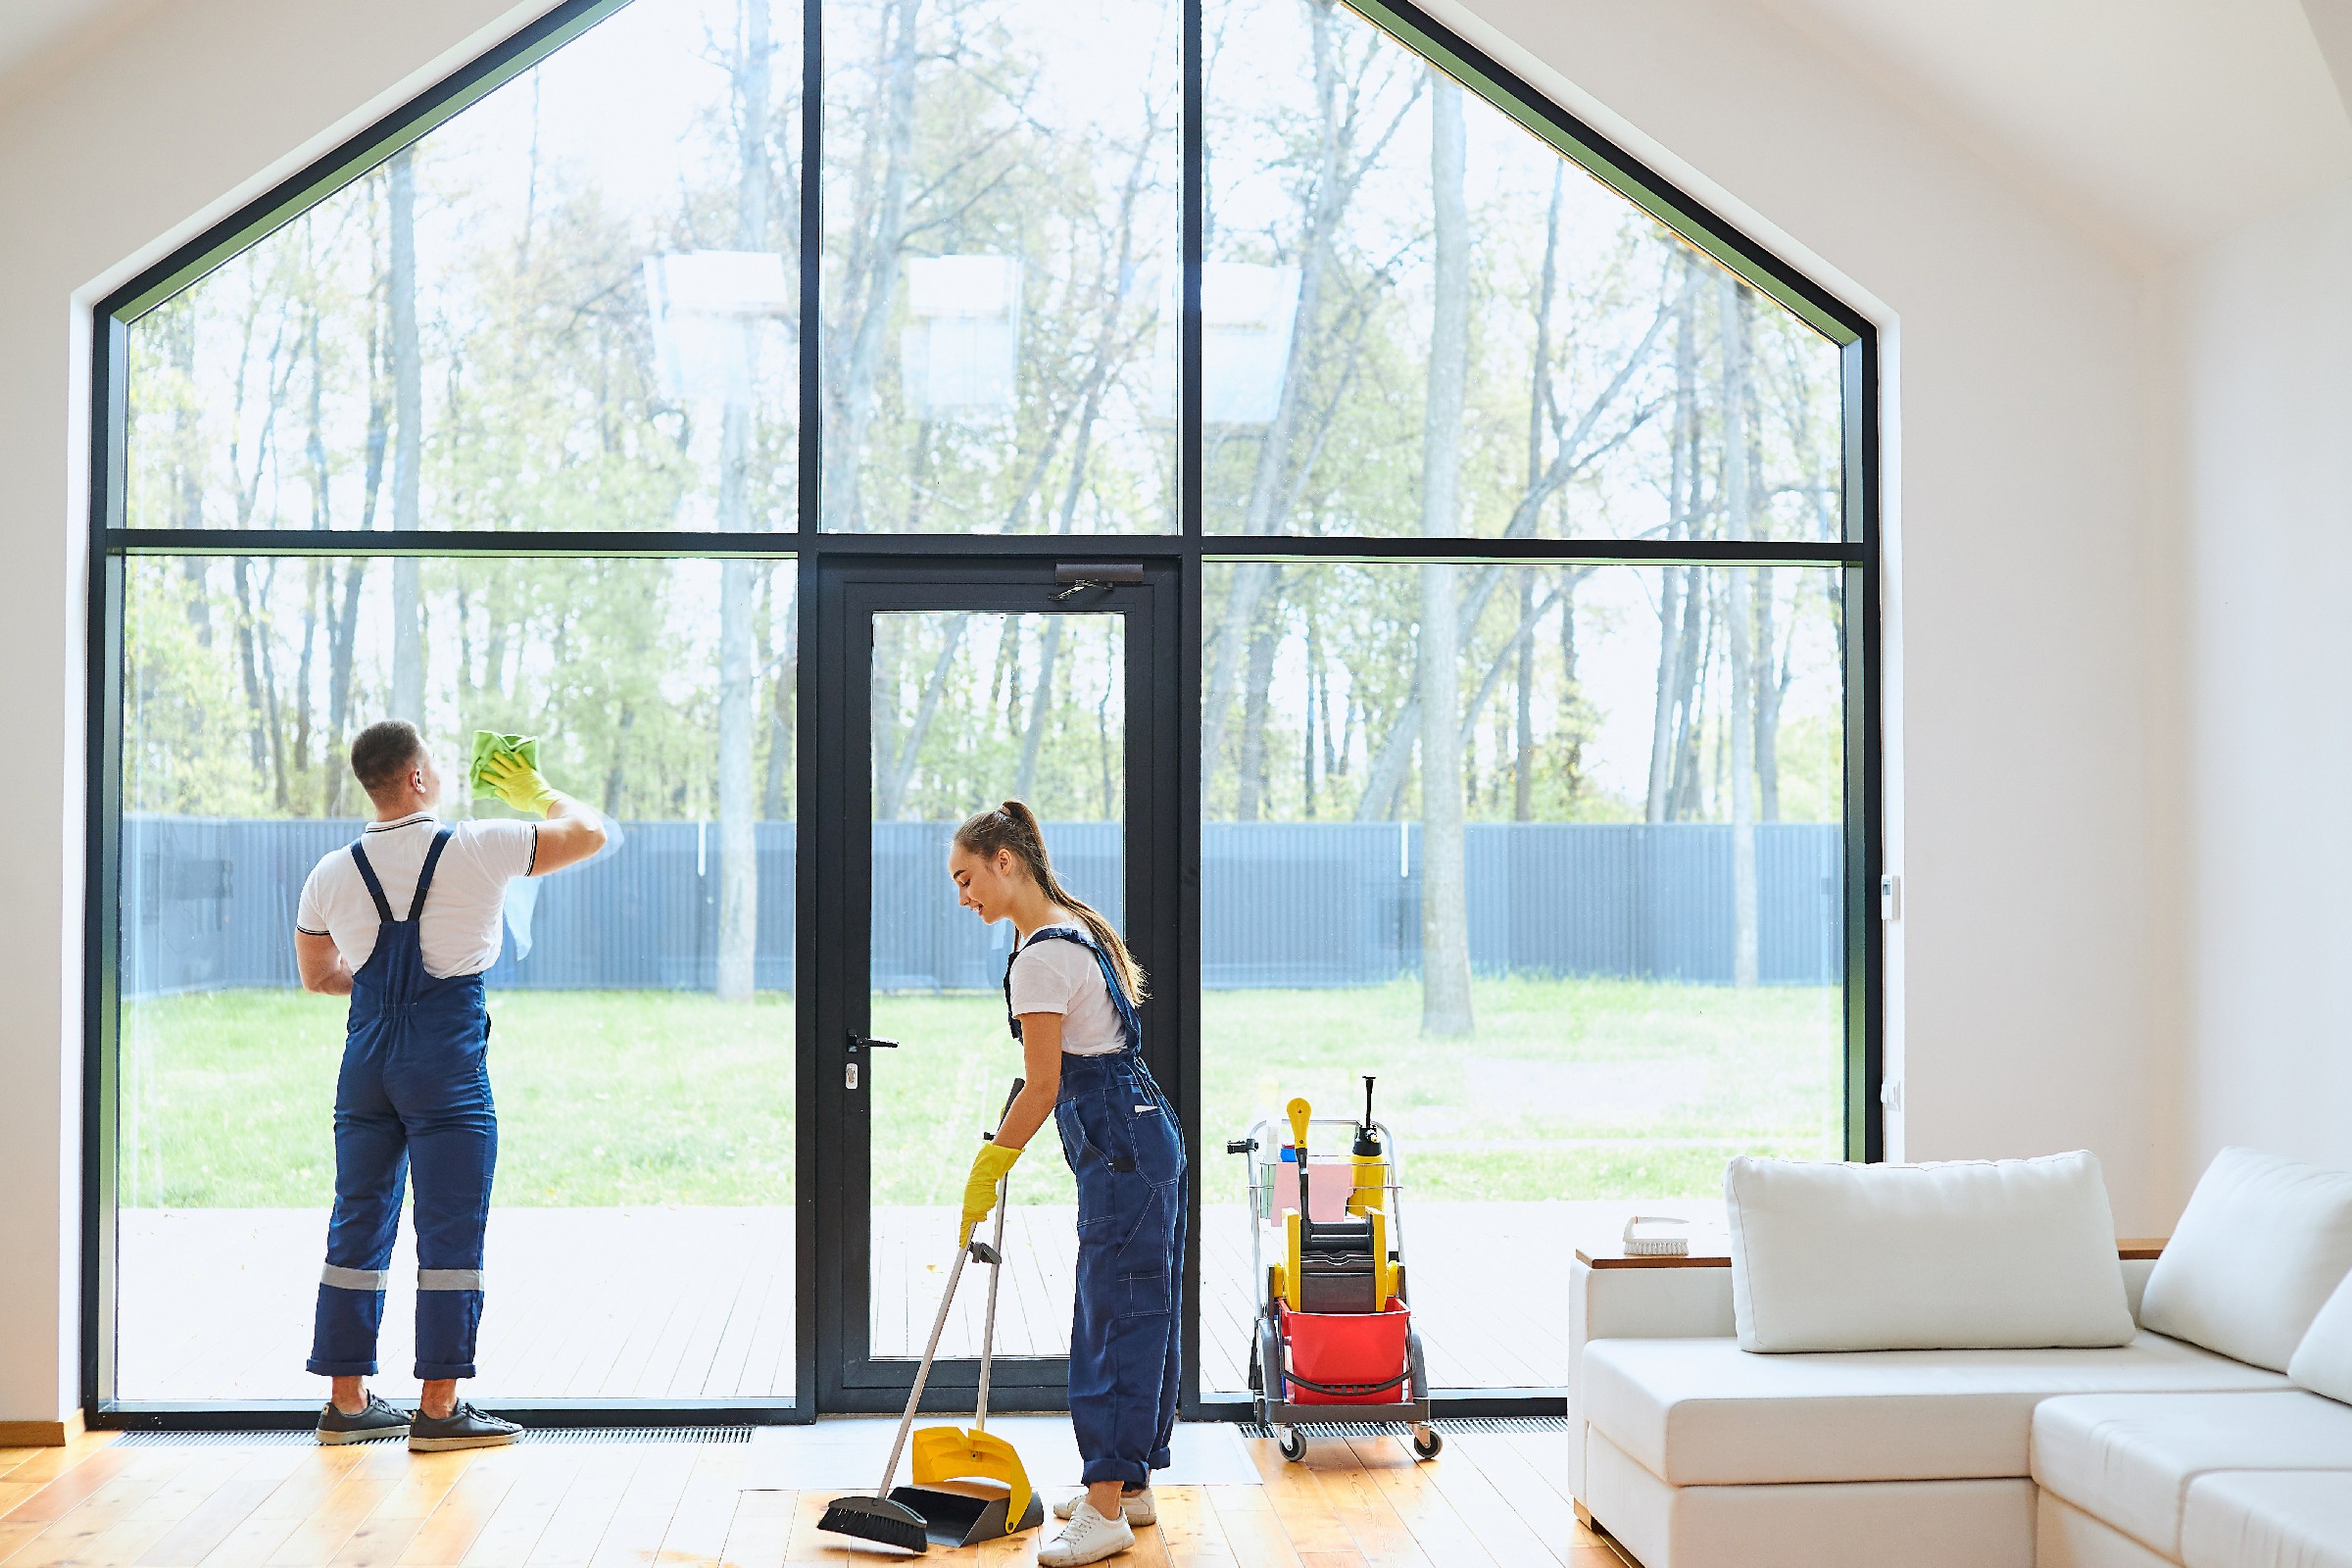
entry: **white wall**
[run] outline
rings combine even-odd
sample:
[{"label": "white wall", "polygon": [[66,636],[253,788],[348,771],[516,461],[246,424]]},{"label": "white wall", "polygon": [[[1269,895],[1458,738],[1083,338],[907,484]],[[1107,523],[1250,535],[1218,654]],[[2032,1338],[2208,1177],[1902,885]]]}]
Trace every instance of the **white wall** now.
[{"label": "white wall", "polygon": [[10,735],[12,764],[0,770],[0,996],[8,997],[8,1023],[0,1032],[0,1420],[55,1420],[77,1404],[81,1062],[80,963],[86,561],[86,339],[89,303],[183,239],[546,7],[504,0],[168,0],[124,9],[109,31],[0,82],[0,539],[10,566],[0,589],[0,731]]},{"label": "white wall", "polygon": [[2186,375],[2184,467],[2190,630],[2182,660],[2189,697],[2185,756],[2193,854],[2188,942],[2196,989],[2182,1174],[2192,1174],[2224,1144],[2246,1144],[2337,1167],[2352,1167],[2352,185],[2345,185],[2236,234],[2183,264],[2175,282],[2177,349]]},{"label": "white wall", "polygon": [[1890,941],[1890,1066],[1905,1095],[1889,1152],[1911,1158],[2020,1154],[2087,1146],[2103,1161],[2122,1228],[2168,1230],[2180,1189],[2170,1140],[2181,1047],[2179,968],[2163,963],[2178,893],[2161,858],[2172,838],[2147,775],[2164,691],[2150,679],[2169,584],[2147,544],[2162,515],[2146,442],[2155,403],[2142,384],[2161,360],[2142,278],[2060,213],[2042,206],[1899,102],[1758,9],[1733,0],[1636,6],[1601,0],[1450,0],[1443,9],[1467,35],[1891,327],[1886,511],[1891,573],[1887,755],[1890,863],[1904,878],[1904,917]]},{"label": "white wall", "polygon": [[[1893,1147],[1912,1157],[2033,1152],[2088,1145],[2106,1161],[2121,1225],[2134,1230],[2170,1220],[2173,1183],[2159,1149],[2180,1009],[2157,954],[2166,883],[2147,868],[2158,832],[2147,788],[2147,661],[2142,305],[2131,270],[1848,69],[1737,0],[1629,7],[1614,0],[1479,0],[1463,27],[1875,314],[1888,328],[1889,828],[1908,916],[1895,934],[1890,1066],[1906,1088]],[[0,1054],[0,1418],[52,1418],[74,1403],[82,663],[80,307],[211,214],[368,118],[364,112],[515,23],[503,0],[153,0],[74,57],[0,92],[0,524],[12,568],[0,591],[0,716],[20,765],[0,772],[0,987],[13,1004]]]}]

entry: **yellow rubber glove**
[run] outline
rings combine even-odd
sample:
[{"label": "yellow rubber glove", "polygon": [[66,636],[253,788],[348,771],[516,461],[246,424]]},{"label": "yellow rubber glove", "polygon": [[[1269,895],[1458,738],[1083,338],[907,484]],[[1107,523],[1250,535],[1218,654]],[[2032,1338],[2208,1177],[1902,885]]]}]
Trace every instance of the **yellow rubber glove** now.
[{"label": "yellow rubber glove", "polygon": [[503,755],[491,758],[483,766],[483,776],[504,803],[519,810],[542,814],[557,798],[544,777],[537,769],[512,756]]},{"label": "yellow rubber glove", "polygon": [[968,1247],[976,1227],[995,1207],[1000,1184],[1020,1156],[1022,1149],[992,1143],[983,1144],[976,1155],[964,1193],[962,1207],[961,1245]]}]

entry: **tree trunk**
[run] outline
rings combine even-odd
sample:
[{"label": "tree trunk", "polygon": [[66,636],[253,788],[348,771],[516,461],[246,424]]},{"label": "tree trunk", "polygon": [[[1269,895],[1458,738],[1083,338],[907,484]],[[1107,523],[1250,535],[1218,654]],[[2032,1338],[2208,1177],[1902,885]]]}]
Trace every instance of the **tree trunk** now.
[{"label": "tree trunk", "polygon": [[[1682,265],[1683,278],[1675,306],[1674,405],[1667,529],[1669,538],[1688,538],[1694,511],[1690,498],[1695,492],[1697,428],[1694,301],[1695,266],[1687,255]],[[1683,665],[1682,631],[1686,569],[1669,565],[1662,570],[1660,594],[1660,638],[1644,820],[1654,824],[1668,820],[1678,731],[1676,679]]]},{"label": "tree trunk", "polygon": [[[716,987],[719,1001],[750,1002],[757,985],[758,859],[753,760],[757,676],[754,655],[755,564],[731,559],[720,564],[716,801],[719,847],[719,917]],[[766,240],[769,45],[769,0],[742,0],[739,52],[735,65],[739,165],[736,246],[745,252],[760,249]],[[721,531],[744,532],[753,527],[749,492],[753,415],[748,384],[742,397],[730,395],[722,411],[718,516]],[[756,350],[756,322],[741,325],[747,362]]]},{"label": "tree trunk", "polygon": [[[876,819],[895,820],[903,813],[906,790],[917,765],[921,744],[934,720],[971,614],[958,612],[950,623],[941,651],[930,673],[915,715],[894,760],[886,756],[880,758],[876,790]],[[871,744],[879,749],[895,724],[885,726],[880,709],[886,695],[895,703],[895,686],[888,694],[877,684],[874,697],[877,710]]]},{"label": "tree trunk", "polygon": [[[762,810],[767,820],[780,821],[788,817],[786,772],[795,749],[794,701],[797,679],[797,657],[798,578],[787,562],[782,580],[789,585],[781,655],[776,661],[771,682],[772,727]],[[777,577],[769,577],[771,607]]]},{"label": "tree trunk", "polygon": [[[1347,166],[1350,143],[1346,116],[1350,104],[1339,77],[1332,0],[1308,0],[1306,6],[1318,113],[1318,140],[1314,177],[1302,194],[1303,213],[1298,257],[1300,275],[1282,385],[1260,445],[1244,520],[1244,533],[1257,535],[1275,533],[1284,519],[1289,461],[1329,262],[1332,233],[1345,212],[1354,184]],[[1204,684],[1202,759],[1213,776],[1234,704],[1234,691],[1261,599],[1273,580],[1273,568],[1266,563],[1245,562],[1234,565],[1221,625],[1213,640]]]},{"label": "tree trunk", "polygon": [[[1423,831],[1423,1034],[1467,1037],[1474,1028],[1470,981],[1459,691],[1458,567],[1444,562],[1423,565],[1420,679]],[[1460,533],[1459,507],[1460,442],[1467,374],[1469,317],[1469,241],[1465,187],[1466,158],[1462,88],[1431,69],[1434,238],[1433,316],[1424,431],[1422,529],[1426,537]]]},{"label": "tree trunk", "polygon": [[[421,360],[416,308],[414,147],[396,154],[389,162],[389,313],[394,392],[393,530],[416,531],[419,526],[421,441]],[[404,555],[393,560],[393,678],[389,715],[424,725],[425,669],[418,560]]]},{"label": "tree trunk", "polygon": [[[1759,939],[1754,793],[1754,734],[1755,695],[1751,571],[1736,566],[1727,573],[1731,694],[1728,725],[1734,903],[1734,981],[1740,988],[1752,988],[1759,983]],[[1721,321],[1726,518],[1732,538],[1750,538],[1751,505],[1748,466],[1748,318],[1740,308],[1740,285],[1727,273],[1717,284]]]},{"label": "tree trunk", "polygon": [[1259,618],[1251,634],[1245,685],[1244,722],[1237,761],[1236,820],[1257,821],[1264,801],[1268,770],[1265,742],[1273,668],[1282,629],[1277,566],[1260,603]]},{"label": "tree trunk", "polygon": [[[860,526],[862,462],[906,234],[912,137],[920,0],[898,0],[886,10],[881,24],[880,121],[884,139],[883,173],[870,230],[857,238],[863,276],[846,279],[842,297],[853,317],[836,335],[846,347],[847,362],[827,377],[832,416],[824,447],[822,501],[827,528],[850,530]],[[804,302],[804,310],[813,310],[815,302]]]},{"label": "tree trunk", "polygon": [[1522,626],[1516,674],[1515,754],[1513,768],[1513,821],[1526,822],[1533,820],[1532,785],[1535,750],[1533,731],[1533,691],[1535,668],[1535,640],[1530,623],[1534,589],[1531,570],[1522,567],[1520,605]]},{"label": "tree trunk", "polygon": [[1567,801],[1573,808],[1581,795],[1582,743],[1585,736],[1585,714],[1581,704],[1575,597],[1585,572],[1571,572],[1562,592],[1560,638],[1562,672],[1560,722],[1563,784]]}]

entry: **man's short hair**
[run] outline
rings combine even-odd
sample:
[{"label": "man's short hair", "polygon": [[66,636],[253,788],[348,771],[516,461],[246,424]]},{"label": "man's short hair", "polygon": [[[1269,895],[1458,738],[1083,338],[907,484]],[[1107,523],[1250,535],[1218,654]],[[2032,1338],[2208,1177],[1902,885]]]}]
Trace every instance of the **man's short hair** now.
[{"label": "man's short hair", "polygon": [[372,800],[401,783],[424,751],[422,739],[416,727],[407,720],[388,719],[368,726],[355,738],[350,751],[350,763],[360,784]]}]

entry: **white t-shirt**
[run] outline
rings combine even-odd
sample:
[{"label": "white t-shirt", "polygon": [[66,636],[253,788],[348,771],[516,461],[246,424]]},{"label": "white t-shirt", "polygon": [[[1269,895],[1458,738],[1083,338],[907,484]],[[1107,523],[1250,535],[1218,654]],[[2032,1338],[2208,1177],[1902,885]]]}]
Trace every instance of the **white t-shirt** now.
[{"label": "white t-shirt", "polygon": [[[1038,940],[1035,932],[1012,960],[1009,979],[1010,1007],[1013,1014],[1052,1013],[1063,1015],[1062,1050],[1065,1054],[1091,1055],[1114,1053],[1126,1045],[1124,1030],[1101,965],[1092,948],[1056,938]],[[1039,930],[1071,930],[1084,937],[1084,929],[1073,922],[1058,922]]]},{"label": "white t-shirt", "polygon": [[[501,918],[508,882],[532,871],[537,850],[537,824],[516,819],[459,822],[438,862],[421,918],[419,945],[426,973],[437,978],[480,973],[498,960],[502,941]],[[381,919],[348,846],[323,857],[305,881],[298,906],[297,928],[309,935],[330,935],[349,967],[356,972],[372,953]],[[423,859],[441,824],[429,811],[393,821],[369,823],[362,845],[396,920],[407,918]]]}]

